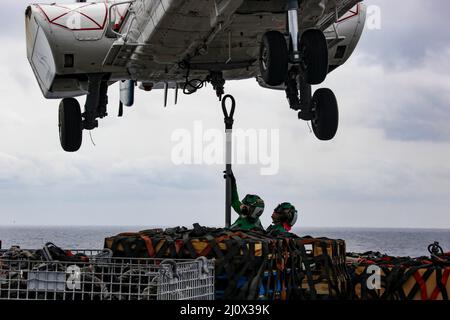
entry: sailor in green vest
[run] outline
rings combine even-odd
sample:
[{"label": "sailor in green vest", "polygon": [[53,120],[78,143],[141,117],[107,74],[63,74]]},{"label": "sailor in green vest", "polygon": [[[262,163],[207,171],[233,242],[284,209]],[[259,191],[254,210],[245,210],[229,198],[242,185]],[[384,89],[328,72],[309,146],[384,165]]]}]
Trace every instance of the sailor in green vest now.
[{"label": "sailor in green vest", "polygon": [[231,173],[232,191],[232,207],[239,216],[239,218],[230,226],[230,230],[239,230],[248,231],[252,230],[257,231],[265,231],[263,227],[259,218],[262,214],[264,210],[264,202],[259,196],[255,195],[247,194],[241,202],[238,194],[236,180],[233,173]]},{"label": "sailor in green vest", "polygon": [[267,230],[268,233],[274,235],[288,236],[292,235],[290,232],[292,228],[297,221],[298,215],[296,208],[290,203],[285,202],[278,205],[275,209],[272,215],[272,219],[273,223]]}]

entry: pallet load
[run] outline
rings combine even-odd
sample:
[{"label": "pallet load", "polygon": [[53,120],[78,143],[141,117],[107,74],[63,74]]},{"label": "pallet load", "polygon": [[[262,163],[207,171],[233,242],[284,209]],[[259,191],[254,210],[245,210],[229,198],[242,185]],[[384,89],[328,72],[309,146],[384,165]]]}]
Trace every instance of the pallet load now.
[{"label": "pallet load", "polygon": [[214,300],[214,261],[203,258],[181,260],[145,258],[138,259],[130,258],[115,258],[110,249],[65,250],[51,243],[47,243],[42,249],[27,250],[14,245],[8,250],[0,250],[0,300],[95,301],[105,300],[120,301],[155,300]]},{"label": "pallet load", "polygon": [[[430,257],[411,258],[409,257],[393,257],[375,252],[369,252],[362,254],[353,254],[348,257],[348,268],[351,275],[354,291],[354,299],[363,300],[449,300],[450,288],[450,253],[444,253],[437,243],[429,246]],[[380,277],[379,287],[368,285],[374,277],[377,271]]]},{"label": "pallet load", "polygon": [[291,234],[287,237],[274,237],[262,232],[235,231],[202,227],[197,224],[191,230],[184,228],[146,230],[136,233],[124,233],[105,239],[105,248],[111,249],[115,257],[144,258],[194,259],[200,257],[215,259],[216,273],[215,291],[216,299],[282,300],[293,299],[348,299],[351,295],[351,281],[346,269],[346,255],[345,242],[341,240],[333,240],[324,238],[316,239],[309,237],[301,238]]}]

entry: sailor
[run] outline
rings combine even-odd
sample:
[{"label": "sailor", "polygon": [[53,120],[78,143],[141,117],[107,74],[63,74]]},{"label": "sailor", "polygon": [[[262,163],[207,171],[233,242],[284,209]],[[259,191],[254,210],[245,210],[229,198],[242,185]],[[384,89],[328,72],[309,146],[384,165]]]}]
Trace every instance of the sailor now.
[{"label": "sailor", "polygon": [[266,231],[263,227],[259,218],[262,214],[264,210],[264,202],[259,196],[255,195],[247,194],[241,202],[238,194],[236,180],[233,173],[231,173],[232,191],[231,205],[234,210],[240,217],[230,226],[229,230],[258,231]]},{"label": "sailor", "polygon": [[272,215],[272,224],[267,230],[268,233],[274,235],[290,236],[291,235],[290,231],[297,221],[298,215],[296,208],[289,202],[285,202],[278,205],[275,209]]}]

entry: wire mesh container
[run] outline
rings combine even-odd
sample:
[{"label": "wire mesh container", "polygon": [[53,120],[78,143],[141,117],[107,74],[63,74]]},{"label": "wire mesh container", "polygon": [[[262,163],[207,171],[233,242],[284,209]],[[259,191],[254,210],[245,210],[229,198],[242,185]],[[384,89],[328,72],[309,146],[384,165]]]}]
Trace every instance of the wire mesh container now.
[{"label": "wire mesh container", "polygon": [[107,251],[95,250],[70,250],[74,254],[81,253],[87,256],[87,261],[38,261],[22,256],[18,258],[4,257],[0,256],[0,300],[214,300],[214,260],[208,260],[204,258],[193,260],[177,260],[114,258]]}]

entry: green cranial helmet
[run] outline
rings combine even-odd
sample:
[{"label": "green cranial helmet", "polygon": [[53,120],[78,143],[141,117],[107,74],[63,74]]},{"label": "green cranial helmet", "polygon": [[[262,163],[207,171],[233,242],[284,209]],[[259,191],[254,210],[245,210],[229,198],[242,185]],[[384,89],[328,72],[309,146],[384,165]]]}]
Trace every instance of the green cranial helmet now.
[{"label": "green cranial helmet", "polygon": [[279,204],[275,209],[272,218],[274,223],[286,223],[290,225],[292,227],[297,222],[298,214],[296,209],[292,204],[288,202],[286,202]]},{"label": "green cranial helmet", "polygon": [[264,201],[259,197],[260,196],[247,194],[243,200],[242,199],[242,204],[245,206],[243,210],[242,214],[250,217],[255,219],[259,218],[262,214],[265,206]]}]

